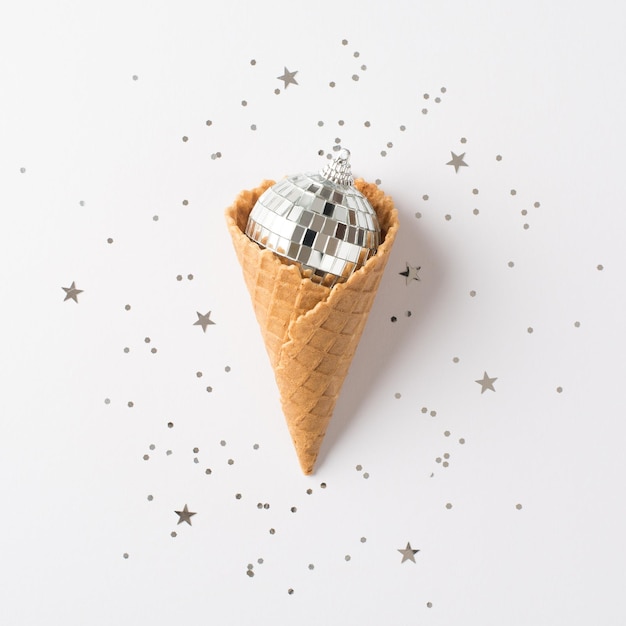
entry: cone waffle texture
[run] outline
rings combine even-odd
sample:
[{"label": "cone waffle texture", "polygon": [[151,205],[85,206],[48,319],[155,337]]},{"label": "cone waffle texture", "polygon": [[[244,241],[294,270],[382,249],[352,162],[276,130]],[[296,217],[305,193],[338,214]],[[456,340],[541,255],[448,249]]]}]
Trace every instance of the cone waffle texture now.
[{"label": "cone waffle texture", "polygon": [[381,229],[381,243],[376,254],[347,280],[331,289],[302,277],[299,268],[284,262],[272,252],[261,248],[244,234],[248,216],[258,198],[275,181],[265,181],[255,189],[242,191],[226,212],[227,223],[275,375],[283,410],[302,470],[306,474],[311,474],[341,388],[363,331],[398,229],[398,217],[391,198],[383,193],[376,185],[356,179],[355,185],[367,198],[377,214]]}]

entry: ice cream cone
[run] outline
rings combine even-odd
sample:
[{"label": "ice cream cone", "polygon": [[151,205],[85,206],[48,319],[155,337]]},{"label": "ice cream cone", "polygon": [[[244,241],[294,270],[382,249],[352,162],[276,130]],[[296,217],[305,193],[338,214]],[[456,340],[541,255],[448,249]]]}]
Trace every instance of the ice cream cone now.
[{"label": "ice cream cone", "polygon": [[364,328],[398,229],[398,217],[391,198],[387,196],[373,184],[356,179],[355,186],[367,198],[377,214],[381,229],[381,243],[376,254],[344,282],[331,288],[315,283],[302,275],[298,267],[286,263],[271,251],[260,247],[244,234],[249,214],[260,195],[275,182],[266,180],[256,189],[242,191],[226,212],[226,220],[274,372],[284,413],[301,467],[305,474],[311,474],[340,391]]}]

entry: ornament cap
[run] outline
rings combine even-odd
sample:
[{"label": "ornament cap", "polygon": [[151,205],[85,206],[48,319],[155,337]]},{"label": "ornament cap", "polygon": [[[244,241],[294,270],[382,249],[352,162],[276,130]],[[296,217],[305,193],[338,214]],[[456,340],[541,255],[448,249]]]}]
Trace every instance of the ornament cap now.
[{"label": "ornament cap", "polygon": [[350,156],[350,152],[347,148],[342,148],[337,157],[327,164],[325,166],[320,172],[321,176],[333,183],[340,185],[353,186],[354,182],[349,161]]}]

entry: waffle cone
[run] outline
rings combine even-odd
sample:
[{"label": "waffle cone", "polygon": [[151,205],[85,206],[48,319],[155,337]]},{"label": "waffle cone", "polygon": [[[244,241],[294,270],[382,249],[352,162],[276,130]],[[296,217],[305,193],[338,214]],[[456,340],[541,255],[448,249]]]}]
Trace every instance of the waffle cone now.
[{"label": "waffle cone", "polygon": [[265,181],[255,189],[242,191],[226,212],[226,220],[274,372],[284,413],[301,467],[305,474],[311,474],[340,391],[364,328],[398,229],[398,217],[391,198],[383,194],[376,185],[358,179],[354,185],[367,197],[377,214],[381,229],[381,243],[376,254],[344,283],[329,288],[302,277],[299,268],[284,262],[270,250],[261,248],[244,234],[249,214],[260,195],[275,181]]}]

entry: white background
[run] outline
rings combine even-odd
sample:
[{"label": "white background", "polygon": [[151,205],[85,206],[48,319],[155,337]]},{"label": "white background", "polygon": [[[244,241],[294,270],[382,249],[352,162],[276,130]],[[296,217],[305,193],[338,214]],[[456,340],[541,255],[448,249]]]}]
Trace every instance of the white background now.
[{"label": "white background", "polygon": [[[4,5],[0,22],[0,204],[3,216],[0,435],[0,620],[3,625],[216,624],[623,624],[625,583],[624,330],[624,12],[619,2],[271,2],[23,2]],[[272,374],[222,216],[239,191],[269,178],[319,169],[336,144],[351,148],[354,173],[375,181],[395,199],[402,229],[312,477],[302,476],[283,420]],[[191,525],[175,523],[185,503],[195,513]],[[493,392],[474,382],[486,372],[496,379]],[[464,154],[468,168],[447,166],[451,153]],[[285,67],[296,72],[297,86],[278,81]],[[400,276],[408,264],[419,268],[420,282]],[[204,331],[193,322],[209,311],[214,324]],[[397,552],[409,542],[417,551],[414,563]],[[63,297],[75,280],[78,303]]]}]

